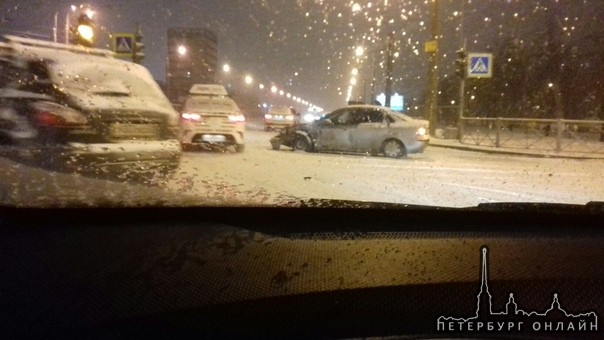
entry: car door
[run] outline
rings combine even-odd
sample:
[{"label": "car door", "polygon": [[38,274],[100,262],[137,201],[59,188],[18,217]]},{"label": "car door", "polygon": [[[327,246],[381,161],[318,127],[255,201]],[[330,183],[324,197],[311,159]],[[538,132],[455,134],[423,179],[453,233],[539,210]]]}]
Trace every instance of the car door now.
[{"label": "car door", "polygon": [[349,108],[345,108],[334,112],[328,118],[319,123],[319,133],[315,144],[318,150],[337,151],[351,151],[354,147],[350,136],[351,130],[356,129],[358,115],[357,110]]},{"label": "car door", "polygon": [[357,111],[357,121],[359,122],[354,128],[349,130],[354,150],[358,152],[367,152],[378,149],[381,142],[385,134],[387,125],[384,120],[384,113],[380,110],[376,108],[365,108]]}]

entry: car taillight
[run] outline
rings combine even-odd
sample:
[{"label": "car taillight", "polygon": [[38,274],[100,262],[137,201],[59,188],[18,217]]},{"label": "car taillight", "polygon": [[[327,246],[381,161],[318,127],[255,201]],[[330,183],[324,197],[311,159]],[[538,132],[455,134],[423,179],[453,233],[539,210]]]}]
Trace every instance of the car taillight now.
[{"label": "car taillight", "polygon": [[200,114],[194,113],[182,113],[181,116],[182,119],[192,121],[200,121],[202,120],[202,116]]},{"label": "car taillight", "polygon": [[272,119],[272,115],[270,114],[265,114],[265,119]]},{"label": "car taillight", "polygon": [[228,117],[229,121],[237,123],[241,122],[245,122],[245,118],[244,115],[229,115]]},{"label": "car taillight", "polygon": [[65,128],[74,128],[79,127],[88,123],[86,117],[78,111],[69,107],[50,102],[37,102],[32,104],[33,109],[34,107],[33,121],[36,125],[42,127]]}]

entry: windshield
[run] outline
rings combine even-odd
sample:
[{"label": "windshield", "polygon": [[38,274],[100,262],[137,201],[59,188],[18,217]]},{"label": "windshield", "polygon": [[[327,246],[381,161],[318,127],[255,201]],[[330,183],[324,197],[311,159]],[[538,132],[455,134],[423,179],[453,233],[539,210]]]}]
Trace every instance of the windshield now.
[{"label": "windshield", "polygon": [[211,97],[189,96],[191,97],[187,98],[183,106],[183,111],[200,112],[232,113],[238,113],[238,108],[235,102],[229,98]]},{"label": "windshield", "polygon": [[0,0],[0,338],[169,338],[199,331],[192,339],[260,339],[491,338],[604,338],[601,321],[604,301],[604,0],[81,0]]},{"label": "windshield", "polygon": [[[503,0],[377,1],[230,1],[179,1],[175,2],[101,1],[70,6],[52,1],[6,0],[0,6],[0,61],[2,92],[0,103],[0,160],[5,174],[0,181],[0,199],[2,204],[22,206],[130,206],[139,204],[181,206],[295,206],[310,200],[373,202],[457,208],[502,202],[584,204],[604,200],[604,187],[599,184],[604,161],[604,113],[602,20],[604,8],[600,1]],[[222,112],[222,118],[203,115],[210,112]]]}]

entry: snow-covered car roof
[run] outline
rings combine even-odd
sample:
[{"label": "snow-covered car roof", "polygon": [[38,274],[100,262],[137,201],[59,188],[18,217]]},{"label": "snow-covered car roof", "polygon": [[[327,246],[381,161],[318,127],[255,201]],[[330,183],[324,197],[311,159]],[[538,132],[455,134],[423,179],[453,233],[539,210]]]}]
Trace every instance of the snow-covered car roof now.
[{"label": "snow-covered car roof", "polygon": [[217,84],[194,84],[189,91],[189,94],[194,95],[217,96],[228,96],[228,93],[224,86]]},{"label": "snow-covered car roof", "polygon": [[6,41],[0,46],[4,55],[8,53],[13,60],[28,60],[43,61],[47,66],[50,79],[79,106],[86,109],[115,109],[127,107],[134,110],[150,110],[177,115],[170,103],[149,72],[145,67],[134,63],[114,58],[111,51],[67,45],[9,36],[5,36]]}]

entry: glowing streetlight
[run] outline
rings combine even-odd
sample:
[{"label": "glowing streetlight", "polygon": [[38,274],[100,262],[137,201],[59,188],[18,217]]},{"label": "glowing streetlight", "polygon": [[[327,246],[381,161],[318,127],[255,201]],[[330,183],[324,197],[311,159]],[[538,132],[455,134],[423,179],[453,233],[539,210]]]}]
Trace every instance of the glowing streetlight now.
[{"label": "glowing streetlight", "polygon": [[245,83],[245,84],[250,85],[253,83],[253,79],[252,76],[248,75],[246,75],[244,79]]},{"label": "glowing streetlight", "polygon": [[356,57],[360,57],[364,55],[365,51],[364,47],[360,46],[356,47],[355,51],[355,55]]},{"label": "glowing streetlight", "polygon": [[352,70],[352,74],[353,76],[357,76],[359,72],[357,68],[353,68]]},{"label": "glowing streetlight", "polygon": [[177,47],[177,51],[178,55],[182,57],[186,55],[187,54],[187,50],[186,46],[182,45],[180,45]]},{"label": "glowing streetlight", "polygon": [[277,87],[276,86],[272,86],[271,88],[271,92],[273,93],[277,93],[278,91]]},{"label": "glowing streetlight", "polygon": [[231,68],[229,64],[224,64],[222,70],[223,68],[223,72],[228,73],[230,72]]}]

